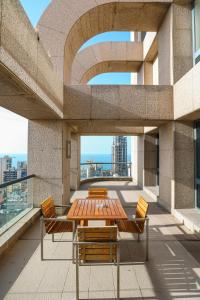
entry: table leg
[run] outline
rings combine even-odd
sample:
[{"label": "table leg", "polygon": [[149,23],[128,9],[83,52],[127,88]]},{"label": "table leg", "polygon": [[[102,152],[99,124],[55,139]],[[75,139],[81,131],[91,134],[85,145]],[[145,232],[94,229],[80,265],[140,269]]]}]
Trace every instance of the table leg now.
[{"label": "table leg", "polygon": [[[73,221],[73,242],[74,240],[75,234],[76,232],[77,222],[75,221]],[[72,262],[75,263],[75,258],[74,249],[74,245],[72,241]]]}]

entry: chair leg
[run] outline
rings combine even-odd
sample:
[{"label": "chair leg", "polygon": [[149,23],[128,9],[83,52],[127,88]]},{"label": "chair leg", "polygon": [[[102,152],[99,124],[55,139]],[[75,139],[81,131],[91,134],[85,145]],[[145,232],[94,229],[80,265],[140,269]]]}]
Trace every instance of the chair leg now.
[{"label": "chair leg", "polygon": [[149,221],[147,218],[146,225],[146,261],[148,261],[149,257]]},{"label": "chair leg", "polygon": [[40,221],[41,235],[41,260],[44,260],[44,256],[43,241],[43,221],[42,217]]},{"label": "chair leg", "polygon": [[78,245],[74,246],[76,247],[76,300],[79,300],[79,265],[78,250]]}]

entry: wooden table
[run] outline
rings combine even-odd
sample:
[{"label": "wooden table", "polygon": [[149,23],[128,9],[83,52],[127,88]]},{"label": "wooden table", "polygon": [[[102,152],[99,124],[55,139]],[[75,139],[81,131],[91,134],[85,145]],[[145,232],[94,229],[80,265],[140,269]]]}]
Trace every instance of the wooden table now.
[{"label": "wooden table", "polygon": [[[74,201],[68,213],[67,218],[69,220],[73,221],[74,226],[73,227],[73,239],[74,239],[76,228],[80,220],[104,220],[109,221],[109,225],[113,224],[115,220],[125,220],[128,218],[123,208],[119,199],[112,199],[108,198],[110,199],[78,199]],[[73,242],[72,245],[72,249],[73,261],[75,264],[74,255],[74,251]]]},{"label": "wooden table", "polygon": [[108,220],[112,221],[117,220],[126,220],[127,216],[121,204],[119,199],[112,199],[108,198],[110,199],[79,199],[75,200],[70,209],[68,213],[67,218],[69,220],[75,221],[86,220]]}]

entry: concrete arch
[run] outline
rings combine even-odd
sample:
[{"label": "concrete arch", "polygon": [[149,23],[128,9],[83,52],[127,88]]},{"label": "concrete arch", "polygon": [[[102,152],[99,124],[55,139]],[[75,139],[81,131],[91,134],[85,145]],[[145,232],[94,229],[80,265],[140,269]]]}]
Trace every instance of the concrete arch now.
[{"label": "concrete arch", "polygon": [[131,73],[132,72],[136,72],[140,69],[141,63],[139,62],[134,62],[114,61],[106,61],[101,63],[100,63],[90,68],[83,76],[80,82],[80,84],[87,84],[89,80],[96,76],[97,75],[105,73],[114,72],[127,72]]},{"label": "concrete arch", "polygon": [[71,84],[85,84],[93,77],[101,73],[110,72],[137,72],[141,66],[143,59],[143,44],[140,42],[107,42],[103,43],[100,43],[90,46],[76,54],[72,67]]},{"label": "concrete arch", "polygon": [[41,18],[38,25],[39,34],[44,46],[50,55],[55,68],[66,84],[70,84],[71,74],[71,68],[75,55],[82,44],[93,36],[103,32],[110,31],[157,31],[161,24],[170,4],[174,0],[154,0],[153,2],[148,0],[129,0],[129,2],[124,2],[124,0],[112,1],[114,0],[87,0],[75,1],[53,0]]}]

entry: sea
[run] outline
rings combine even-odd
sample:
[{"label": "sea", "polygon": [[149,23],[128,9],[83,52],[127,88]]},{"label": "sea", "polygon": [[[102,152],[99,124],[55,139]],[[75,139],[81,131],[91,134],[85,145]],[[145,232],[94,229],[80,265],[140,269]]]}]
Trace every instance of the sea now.
[{"label": "sea", "polygon": [[[81,163],[86,163],[87,161],[91,161],[101,163],[112,163],[112,155],[110,154],[95,154],[83,153],[85,154],[81,154]],[[14,167],[16,167],[18,161],[27,161],[27,154],[24,153],[20,154],[6,154],[2,153],[4,154],[0,154],[0,158],[6,155],[12,157],[12,163]],[[131,160],[131,156],[129,153],[127,157],[128,162],[132,161]]]}]

